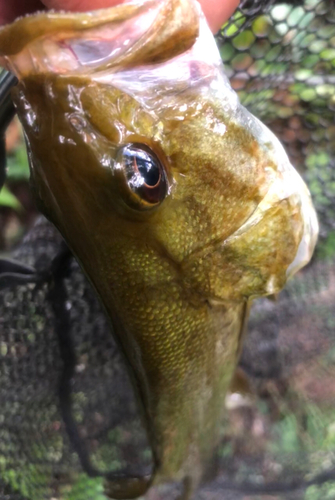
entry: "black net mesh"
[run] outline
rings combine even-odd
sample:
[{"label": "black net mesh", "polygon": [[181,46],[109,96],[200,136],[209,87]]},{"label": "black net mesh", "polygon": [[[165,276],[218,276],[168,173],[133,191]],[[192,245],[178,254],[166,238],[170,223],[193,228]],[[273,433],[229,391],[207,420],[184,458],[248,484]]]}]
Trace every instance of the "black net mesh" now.
[{"label": "black net mesh", "polygon": [[[292,160],[309,185],[319,217],[321,236],[313,262],[293,279],[276,300],[260,299],[253,307],[236,386],[226,401],[227,411],[215,467],[217,476],[201,488],[195,497],[199,500],[241,500],[272,499],[330,500],[335,498],[335,156],[335,7],[332,1],[307,0],[287,2],[246,0],[222,29],[217,40],[227,72],[243,103],[273,130],[284,144]],[[0,500],[106,500],[102,483],[109,472],[122,471],[126,474],[144,474],[151,470],[151,454],[140,421],[126,369],[97,300],[75,262],[71,261],[68,269],[40,284],[10,285],[0,290]],[[47,221],[40,219],[11,256],[44,272],[52,269],[52,262],[62,249],[62,240]],[[146,500],[175,499],[180,486],[166,485],[149,491]]]},{"label": "black net mesh", "polygon": [[242,103],[271,128],[282,141],[294,165],[304,176],[311,190],[321,225],[321,235],[325,237],[335,224],[335,184],[334,154],[335,64],[335,10],[332,2],[311,0],[303,2],[266,2],[263,7],[261,2],[245,2],[241,8],[222,30],[218,38],[220,51],[233,87],[239,94]]}]

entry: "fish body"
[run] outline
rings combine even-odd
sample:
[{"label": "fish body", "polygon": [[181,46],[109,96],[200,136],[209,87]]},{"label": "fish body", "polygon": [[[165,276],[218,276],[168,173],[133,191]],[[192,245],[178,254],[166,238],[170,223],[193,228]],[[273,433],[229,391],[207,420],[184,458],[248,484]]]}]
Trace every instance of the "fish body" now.
[{"label": "fish body", "polygon": [[250,303],[255,297],[278,293],[290,275],[310,260],[317,236],[317,221],[307,188],[292,166],[279,142],[265,126],[241,106],[224,73],[215,44],[197,3],[192,0],[149,1],[83,14],[44,13],[22,19],[0,31],[0,53],[4,63],[20,78],[13,97],[26,134],[31,172],[31,183],[39,208],[58,228],[96,290],[111,321],[116,338],[126,358],[143,413],[154,454],[157,481],[188,479],[190,493],[198,483],[218,441],[225,396],[237,364]]}]

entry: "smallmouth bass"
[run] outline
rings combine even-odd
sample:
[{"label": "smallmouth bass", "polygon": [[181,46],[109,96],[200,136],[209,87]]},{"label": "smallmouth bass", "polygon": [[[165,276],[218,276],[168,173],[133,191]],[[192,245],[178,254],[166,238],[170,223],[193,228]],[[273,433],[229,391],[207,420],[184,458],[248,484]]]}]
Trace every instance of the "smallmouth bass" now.
[{"label": "smallmouth bass", "polygon": [[[186,480],[188,496],[195,489],[217,443],[225,396],[237,363],[249,306],[254,298],[278,292],[284,285],[288,277],[309,261],[317,238],[317,221],[307,188],[291,165],[281,145],[269,130],[241,106],[226,77],[213,39],[197,3],[192,0],[148,0],[84,14],[42,13],[20,19],[0,31],[0,52],[3,63],[20,78],[13,98],[26,135],[30,162],[32,186],[39,208],[58,228],[96,290],[112,323],[114,332],[126,358],[143,411],[155,459],[155,481]],[[110,480],[105,489],[114,498],[136,497],[146,490],[148,481],[122,489]]]}]

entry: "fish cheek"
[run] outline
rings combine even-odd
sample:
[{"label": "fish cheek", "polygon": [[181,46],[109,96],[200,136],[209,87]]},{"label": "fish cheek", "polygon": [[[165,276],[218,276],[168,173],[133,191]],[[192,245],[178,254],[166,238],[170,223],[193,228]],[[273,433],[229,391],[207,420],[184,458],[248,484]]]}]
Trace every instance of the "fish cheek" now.
[{"label": "fish cheek", "polygon": [[183,263],[182,272],[186,283],[213,302],[227,300],[238,301],[248,298],[267,295],[279,291],[287,280],[287,269],[297,251],[302,235],[303,228],[298,207],[294,211],[290,206],[291,201],[284,199],[267,210],[258,222],[247,227],[239,234],[225,241],[217,242],[195,253]]}]

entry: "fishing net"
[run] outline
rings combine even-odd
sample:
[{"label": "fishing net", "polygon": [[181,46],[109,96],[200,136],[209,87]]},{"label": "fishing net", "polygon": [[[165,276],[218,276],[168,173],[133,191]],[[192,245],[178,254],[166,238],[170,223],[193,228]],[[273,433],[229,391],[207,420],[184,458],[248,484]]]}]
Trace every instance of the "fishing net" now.
[{"label": "fishing net", "polygon": [[[243,104],[270,127],[284,144],[292,162],[308,182],[319,217],[321,236],[312,263],[291,281],[278,298],[259,300],[254,304],[236,383],[226,401],[227,411],[216,459],[211,468],[212,476],[196,495],[197,500],[271,500],[329,500],[335,497],[335,153],[335,7],[331,1],[308,0],[287,2],[246,0],[218,34],[217,41],[228,75]],[[117,470],[127,474],[147,474],[151,468],[151,453],[142,428],[127,371],[98,301],[74,259],[57,268],[57,260],[62,251],[62,239],[45,219],[39,218],[32,229],[11,255],[14,259],[32,266],[46,278],[37,284],[6,284],[0,292],[0,500],[106,500],[103,487],[104,478]],[[148,492],[146,500],[176,499],[180,486],[165,485]]]}]

